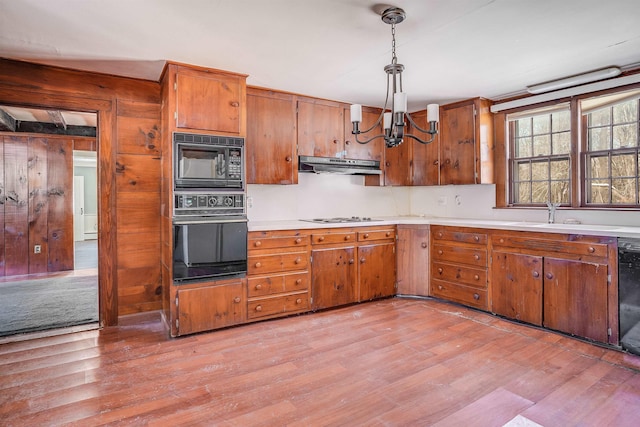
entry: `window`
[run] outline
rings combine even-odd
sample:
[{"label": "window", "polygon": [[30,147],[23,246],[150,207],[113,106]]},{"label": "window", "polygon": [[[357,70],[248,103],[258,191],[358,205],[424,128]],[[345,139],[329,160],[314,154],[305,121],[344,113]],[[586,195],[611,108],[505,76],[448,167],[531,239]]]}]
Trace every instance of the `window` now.
[{"label": "window", "polygon": [[615,95],[585,101],[583,107],[583,125],[586,129],[585,169],[584,192],[586,199],[586,205],[609,205],[632,206],[640,204],[638,163],[640,159],[640,155],[638,139],[639,131],[639,99],[633,96],[620,99]]},{"label": "window", "polygon": [[512,185],[511,199],[513,204],[524,205],[544,205],[549,201],[554,203],[571,204],[571,188],[570,184],[571,168],[570,156],[571,148],[571,127],[569,104],[553,108],[552,111],[545,109],[509,117],[509,124],[511,139],[511,153],[513,153],[510,163],[511,167]]},{"label": "window", "polygon": [[[507,114],[508,150],[507,155],[509,179],[508,204],[512,206],[543,206],[550,202],[572,207],[640,207],[640,89],[613,92],[600,96],[587,96],[550,106]],[[572,123],[580,124],[580,129],[572,129]]]}]

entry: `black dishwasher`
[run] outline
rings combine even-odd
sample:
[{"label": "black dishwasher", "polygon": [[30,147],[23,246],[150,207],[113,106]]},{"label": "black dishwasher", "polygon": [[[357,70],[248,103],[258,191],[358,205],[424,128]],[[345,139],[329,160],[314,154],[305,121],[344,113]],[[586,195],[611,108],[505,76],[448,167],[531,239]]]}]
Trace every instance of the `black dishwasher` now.
[{"label": "black dishwasher", "polygon": [[619,320],[621,343],[622,348],[634,354],[640,355],[640,239],[626,238],[618,238],[618,245],[619,294]]}]

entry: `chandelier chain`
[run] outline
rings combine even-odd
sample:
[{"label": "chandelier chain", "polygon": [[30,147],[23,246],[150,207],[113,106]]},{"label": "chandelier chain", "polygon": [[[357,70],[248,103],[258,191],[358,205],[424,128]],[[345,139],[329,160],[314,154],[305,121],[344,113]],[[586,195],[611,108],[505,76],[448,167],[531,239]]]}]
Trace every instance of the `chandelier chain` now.
[{"label": "chandelier chain", "polygon": [[397,63],[396,50],[395,28],[395,23],[391,25],[392,41],[392,63],[395,64]]}]

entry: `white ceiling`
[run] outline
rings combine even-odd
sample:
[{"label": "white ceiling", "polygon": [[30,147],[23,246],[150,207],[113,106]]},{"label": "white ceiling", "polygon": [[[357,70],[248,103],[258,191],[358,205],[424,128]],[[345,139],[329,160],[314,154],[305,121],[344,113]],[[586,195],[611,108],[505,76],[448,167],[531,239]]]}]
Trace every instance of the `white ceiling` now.
[{"label": "white ceiling", "polygon": [[[248,74],[249,84],[337,100],[381,107],[384,100],[385,74],[382,68],[390,62],[391,38],[390,29],[375,11],[381,6],[371,0],[0,0],[0,56],[154,80],[158,79],[165,60],[180,62]],[[397,60],[405,65],[404,88],[409,95],[410,110],[424,109],[427,102],[443,103],[477,96],[498,99],[521,93],[529,85],[613,65],[632,68],[640,67],[640,0],[395,0],[391,5],[404,8],[408,18],[397,26]]]}]

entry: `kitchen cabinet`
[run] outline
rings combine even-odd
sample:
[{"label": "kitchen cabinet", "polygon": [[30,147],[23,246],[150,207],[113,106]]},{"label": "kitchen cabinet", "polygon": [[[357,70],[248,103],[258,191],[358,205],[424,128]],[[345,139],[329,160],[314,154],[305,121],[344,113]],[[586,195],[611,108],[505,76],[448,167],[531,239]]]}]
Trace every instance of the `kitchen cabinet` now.
[{"label": "kitchen cabinet", "polygon": [[397,225],[397,232],[398,237],[397,244],[397,294],[403,295],[429,296],[429,290],[430,263],[429,254],[429,225]]},{"label": "kitchen cabinet", "polygon": [[359,296],[358,301],[365,301],[383,297],[393,296],[396,292],[396,272],[395,243],[396,233],[393,227],[378,229],[362,229],[357,231],[358,245],[358,282]]},{"label": "kitchen cabinet", "polygon": [[298,167],[296,125],[296,104],[295,97],[291,94],[250,87],[247,90],[247,136],[245,146],[246,160],[246,178],[248,184],[296,184],[298,180]]},{"label": "kitchen cabinet", "polygon": [[487,285],[487,254],[488,234],[487,230],[461,227],[437,226],[431,226],[431,233],[431,295],[484,310],[488,310]]},{"label": "kitchen cabinet", "polygon": [[604,237],[502,231],[491,237],[492,256],[491,275],[491,287],[492,311],[499,315],[597,341],[617,345],[617,294],[611,285],[612,278],[617,270],[615,266],[615,239]]},{"label": "kitchen cabinet", "polygon": [[167,72],[175,74],[173,88],[175,92],[175,128],[183,130],[211,132],[222,135],[246,136],[246,76],[222,71],[176,65],[170,65]]},{"label": "kitchen cabinet", "polygon": [[246,287],[244,278],[212,282],[204,282],[196,284],[180,286],[176,291],[175,304],[177,311],[177,317],[174,324],[176,332],[173,336],[180,336],[239,324],[245,322],[247,314]]},{"label": "kitchen cabinet", "polygon": [[296,230],[285,230],[283,231],[272,231],[252,232],[248,233],[248,271],[247,275],[248,315],[248,320],[258,320],[267,318],[278,317],[310,310],[310,275],[309,271],[310,261],[310,235]]},{"label": "kitchen cabinet", "polygon": [[[344,127],[344,158],[353,159],[376,160],[382,163],[384,152],[384,141],[381,137],[373,140],[366,144],[361,144],[356,141],[356,136],[352,134],[353,126],[351,122],[350,111],[350,106],[346,106],[343,111]],[[381,109],[362,106],[362,121],[359,126],[360,130],[364,132],[357,136],[359,140],[364,141],[374,136],[381,135],[383,131],[381,123],[369,132],[363,133],[375,124],[381,113]]]},{"label": "kitchen cabinet", "polygon": [[440,107],[440,148],[439,159],[440,172],[440,185],[447,185],[454,184],[458,185],[467,184],[493,183],[493,152],[494,148],[493,135],[493,119],[489,110],[491,101],[480,98],[475,98]]}]

